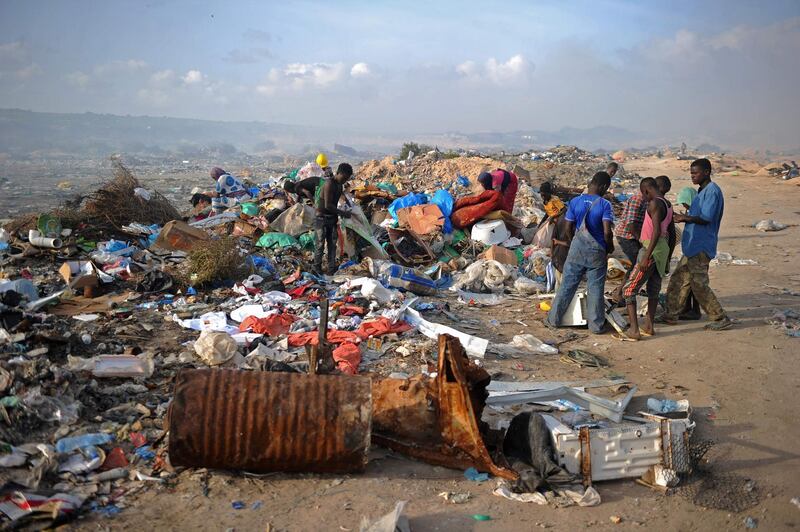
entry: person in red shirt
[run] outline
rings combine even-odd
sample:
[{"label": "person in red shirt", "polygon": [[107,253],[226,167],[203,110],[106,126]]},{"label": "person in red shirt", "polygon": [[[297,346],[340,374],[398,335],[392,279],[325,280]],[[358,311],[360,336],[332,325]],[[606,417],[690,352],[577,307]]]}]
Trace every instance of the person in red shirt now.
[{"label": "person in red shirt", "polygon": [[503,196],[503,210],[513,215],[513,209],[519,186],[518,178],[514,173],[502,169],[498,169],[490,173],[486,172],[481,173],[478,180],[486,190],[495,190],[500,192]]}]

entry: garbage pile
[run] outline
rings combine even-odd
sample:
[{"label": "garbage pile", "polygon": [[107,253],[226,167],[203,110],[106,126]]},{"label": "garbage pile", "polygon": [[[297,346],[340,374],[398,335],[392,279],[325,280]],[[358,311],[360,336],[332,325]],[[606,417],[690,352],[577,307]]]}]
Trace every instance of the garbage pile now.
[{"label": "garbage pile", "polygon": [[[292,172],[252,187],[221,171],[215,191],[195,192],[192,211],[184,216],[157,191],[147,190],[121,164],[110,183],[69,206],[13,220],[0,233],[0,472],[3,476],[1,517],[15,526],[40,518],[63,523],[86,511],[112,516],[121,511],[137,491],[174,482],[182,466],[254,471],[349,472],[364,470],[372,442],[438,465],[489,473],[504,480],[495,494],[528,503],[599,505],[600,493],[580,485],[589,481],[650,475],[651,485],[670,486],[692,468],[685,445],[693,428],[689,408],[665,403],[641,411],[635,421],[624,417],[636,388],[618,380],[599,383],[492,382],[481,361],[488,352],[557,357],[559,348],[523,334],[504,345],[438,322],[442,316],[458,324],[449,304],[491,308],[513,297],[546,294],[554,288],[550,252],[536,237],[545,214],[539,193],[522,181],[512,213],[501,209],[496,190],[474,194],[458,175],[445,188],[425,179],[426,190],[399,190],[397,184],[362,175],[345,199],[350,216],[339,220],[336,270],[322,276],[311,269],[316,210],[284,184],[310,178],[330,179],[326,160],[319,158]],[[587,461],[582,443],[588,437],[593,449],[615,445],[627,452],[632,424],[652,445],[631,447],[637,467],[621,466],[609,455]],[[624,396],[619,400],[589,394],[585,389],[599,386]],[[552,415],[531,414],[520,406],[531,403],[553,407]],[[669,427],[672,458],[664,450],[665,427]],[[483,425],[484,416],[492,419],[492,433]]]},{"label": "garbage pile", "polygon": [[761,176],[766,176],[779,178],[783,180],[789,180],[800,176],[800,168],[796,162],[792,160],[788,163],[784,162],[778,163],[773,163],[765,166],[756,172],[756,175]]}]

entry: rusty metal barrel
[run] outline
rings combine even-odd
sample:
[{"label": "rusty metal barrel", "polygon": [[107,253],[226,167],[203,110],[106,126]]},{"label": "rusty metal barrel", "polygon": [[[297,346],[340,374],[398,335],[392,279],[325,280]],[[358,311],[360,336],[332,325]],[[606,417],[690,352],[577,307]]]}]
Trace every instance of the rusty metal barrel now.
[{"label": "rusty metal barrel", "polygon": [[366,467],[371,434],[372,402],[370,380],[365,377],[212,369],[182,370],[177,378],[169,416],[169,454],[171,465],[266,472],[280,471],[291,472],[340,473],[361,471]]}]

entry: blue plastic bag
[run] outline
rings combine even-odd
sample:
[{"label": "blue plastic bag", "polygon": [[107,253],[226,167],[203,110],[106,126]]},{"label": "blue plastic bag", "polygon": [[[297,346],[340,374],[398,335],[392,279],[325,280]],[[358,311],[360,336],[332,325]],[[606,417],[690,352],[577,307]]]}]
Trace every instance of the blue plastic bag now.
[{"label": "blue plastic bag", "polygon": [[452,213],[454,205],[454,198],[447,190],[437,190],[431,198],[430,203],[437,205],[444,216],[443,231],[444,234],[448,234],[452,233],[453,229],[450,217]]},{"label": "blue plastic bag", "polygon": [[422,204],[426,204],[430,201],[426,194],[416,193],[412,193],[405,196],[398,198],[392,202],[388,208],[388,211],[395,221],[398,222],[397,210],[404,208]]}]

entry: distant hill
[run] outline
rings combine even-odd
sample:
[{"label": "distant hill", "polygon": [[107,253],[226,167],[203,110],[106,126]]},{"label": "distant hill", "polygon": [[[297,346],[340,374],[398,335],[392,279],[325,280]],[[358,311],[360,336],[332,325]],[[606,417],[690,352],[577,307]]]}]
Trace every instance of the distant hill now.
[{"label": "distant hill", "polygon": [[[168,117],[126,116],[93,113],[71,114],[37,112],[17,109],[0,109],[0,156],[59,158],[105,157],[113,153],[193,159],[204,156],[225,157],[243,152],[261,156],[304,155],[323,150],[356,159],[389,153],[397,153],[404,142],[415,141],[442,148],[474,148],[488,150],[522,151],[543,149],[559,145],[575,145],[588,150],[639,148],[692,142],[692,139],[672,139],[610,126],[583,128],[565,127],[556,131],[532,130],[466,133],[455,131],[414,135],[399,133],[382,135],[322,126],[305,126],[257,122],[229,122]],[[702,138],[695,141],[707,143],[710,139]]]},{"label": "distant hill", "polygon": [[169,152],[190,157],[200,150],[224,153],[235,151],[261,152],[275,150],[290,152],[302,150],[310,145],[331,146],[336,140],[347,140],[339,130],[257,122],[227,122],[166,117],[128,116],[89,113],[77,114],[44,113],[15,109],[0,109],[0,151],[14,155],[44,152],[100,156],[115,152],[158,154]]}]

